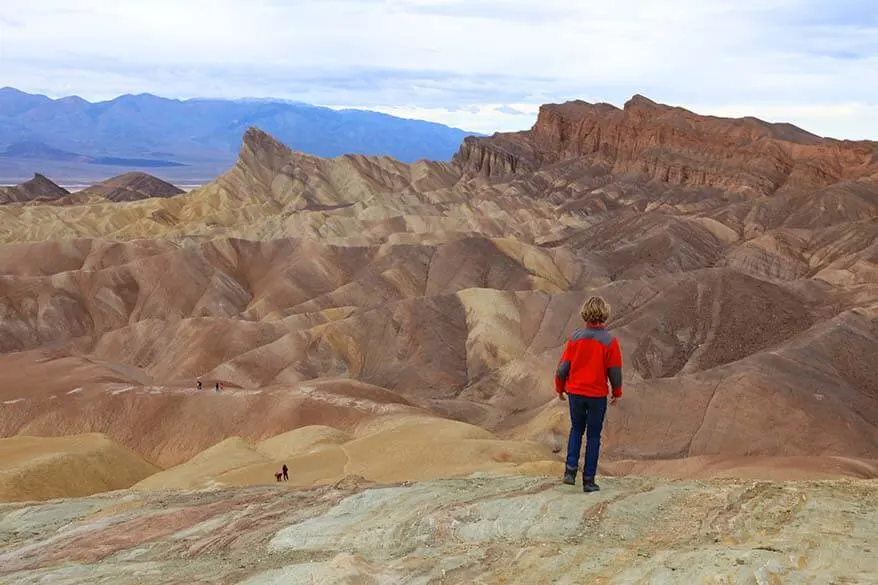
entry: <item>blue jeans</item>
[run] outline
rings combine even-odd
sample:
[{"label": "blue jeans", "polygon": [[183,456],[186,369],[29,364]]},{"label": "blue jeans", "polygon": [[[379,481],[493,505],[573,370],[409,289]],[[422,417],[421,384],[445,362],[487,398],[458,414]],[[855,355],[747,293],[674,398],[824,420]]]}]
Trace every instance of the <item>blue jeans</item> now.
[{"label": "blue jeans", "polygon": [[607,397],[596,398],[567,394],[567,399],[569,404],[571,421],[571,428],[568,440],[568,450],[566,462],[567,470],[578,470],[583,437],[584,433],[587,439],[583,477],[588,478],[594,478],[596,474],[600,449],[600,439],[608,402]]}]

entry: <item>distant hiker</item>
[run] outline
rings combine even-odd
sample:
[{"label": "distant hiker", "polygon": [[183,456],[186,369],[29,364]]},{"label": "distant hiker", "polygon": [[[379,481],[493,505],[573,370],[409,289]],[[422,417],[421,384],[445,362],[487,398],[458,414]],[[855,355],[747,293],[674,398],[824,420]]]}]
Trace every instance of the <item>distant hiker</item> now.
[{"label": "distant hiker", "polygon": [[222,390],[224,389],[224,384],[223,382],[219,382],[219,389]]},{"label": "distant hiker", "polygon": [[275,472],[275,477],[277,482],[280,482],[283,474],[281,473],[283,472],[277,471],[279,472]]},{"label": "distant hiker", "polygon": [[197,390],[200,391],[202,390],[203,386],[202,382],[199,378],[197,381]]},{"label": "distant hiker", "polygon": [[217,382],[215,384],[215,392],[217,392],[217,394],[220,390],[220,384],[221,383]]},{"label": "distant hiker", "polygon": [[621,352],[618,340],[607,332],[605,325],[611,314],[611,306],[601,297],[593,296],[584,301],[580,313],[586,327],[575,330],[569,338],[559,362],[555,377],[555,388],[561,401],[568,395],[571,424],[563,483],[574,485],[578,469],[583,435],[586,435],[585,459],[583,473],[583,492],[593,492],[601,489],[594,481],[598,465],[602,427],[607,407],[608,379],[613,391],[610,405],[614,405],[622,395],[622,367]]},{"label": "distant hiker", "polygon": [[286,464],[284,464],[282,468],[282,474],[284,482],[289,480],[288,472],[288,468]]}]

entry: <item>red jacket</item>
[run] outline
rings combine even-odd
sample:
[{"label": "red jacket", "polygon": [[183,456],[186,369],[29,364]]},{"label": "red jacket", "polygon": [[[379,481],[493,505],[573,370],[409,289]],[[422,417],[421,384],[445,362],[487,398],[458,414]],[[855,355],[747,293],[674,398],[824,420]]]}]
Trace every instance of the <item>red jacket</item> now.
[{"label": "red jacket", "polygon": [[608,379],[614,397],[622,396],[622,363],[620,347],[616,338],[609,334],[602,325],[588,324],[586,328],[576,329],[569,338],[559,362],[555,377],[555,389],[558,394],[563,392],[590,397],[605,397],[609,394]]}]

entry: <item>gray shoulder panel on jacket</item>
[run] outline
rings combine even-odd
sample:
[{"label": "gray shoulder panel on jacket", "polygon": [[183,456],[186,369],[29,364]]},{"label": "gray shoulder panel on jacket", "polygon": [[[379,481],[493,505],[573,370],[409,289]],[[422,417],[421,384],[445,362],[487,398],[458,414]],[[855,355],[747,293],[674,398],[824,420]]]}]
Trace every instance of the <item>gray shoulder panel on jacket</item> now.
[{"label": "gray shoulder panel on jacket", "polygon": [[571,340],[574,341],[589,339],[593,339],[599,342],[605,346],[609,347],[613,339],[609,332],[604,329],[584,328],[579,328],[574,331],[571,336]]}]

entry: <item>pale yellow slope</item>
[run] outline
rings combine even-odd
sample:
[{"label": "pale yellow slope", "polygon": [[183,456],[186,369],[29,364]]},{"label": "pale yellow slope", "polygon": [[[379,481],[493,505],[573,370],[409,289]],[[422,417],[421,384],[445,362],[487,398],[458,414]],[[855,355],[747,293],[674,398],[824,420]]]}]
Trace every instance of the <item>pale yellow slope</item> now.
[{"label": "pale yellow slope", "polygon": [[504,441],[479,427],[445,419],[417,417],[406,417],[387,422],[366,435],[347,443],[343,447],[349,458],[345,471],[377,481],[394,481],[419,480],[458,476],[478,472],[499,472],[515,470],[518,464],[556,459],[550,449],[540,444],[517,441]]},{"label": "pale yellow slope", "polygon": [[352,439],[350,435],[332,427],[317,425],[311,425],[272,437],[257,444],[256,449],[259,453],[276,460],[281,460],[303,455],[319,447],[342,444]]},{"label": "pale yellow slope", "polygon": [[239,437],[231,437],[205,450],[186,462],[151,476],[136,484],[135,488],[144,489],[198,488],[211,486],[217,476],[232,470],[247,468],[269,462],[269,458],[257,452],[249,442]]},{"label": "pale yellow slope", "polygon": [[399,416],[372,422],[361,427],[354,438],[329,427],[313,426],[295,430],[255,444],[236,438],[223,441],[187,462],[146,479],[135,486],[139,489],[175,488],[183,489],[275,483],[274,473],[288,464],[291,485],[316,485],[335,481],[349,475],[359,475],[373,481],[401,481],[448,477],[487,471],[538,474],[557,467],[556,458],[548,448],[532,442],[501,440],[481,428],[456,421],[422,416]]},{"label": "pale yellow slope", "polygon": [[0,439],[0,501],[24,501],[87,496],[96,493],[126,488],[160,470],[133,452],[120,446],[101,433],[51,438],[22,436]]}]

